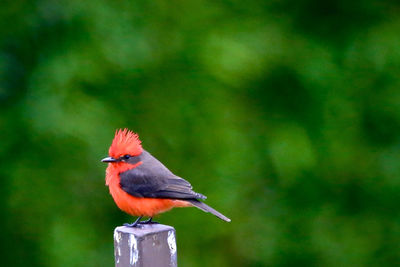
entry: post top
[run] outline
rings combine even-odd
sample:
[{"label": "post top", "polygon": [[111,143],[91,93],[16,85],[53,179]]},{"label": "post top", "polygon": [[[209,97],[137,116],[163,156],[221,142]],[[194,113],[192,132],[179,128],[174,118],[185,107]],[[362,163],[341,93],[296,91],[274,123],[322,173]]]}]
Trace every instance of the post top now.
[{"label": "post top", "polygon": [[171,226],[160,224],[145,224],[138,227],[134,227],[120,226],[115,228],[115,232],[125,233],[129,234],[133,234],[138,237],[145,236],[151,233],[156,233],[168,231],[175,231],[175,229]]}]

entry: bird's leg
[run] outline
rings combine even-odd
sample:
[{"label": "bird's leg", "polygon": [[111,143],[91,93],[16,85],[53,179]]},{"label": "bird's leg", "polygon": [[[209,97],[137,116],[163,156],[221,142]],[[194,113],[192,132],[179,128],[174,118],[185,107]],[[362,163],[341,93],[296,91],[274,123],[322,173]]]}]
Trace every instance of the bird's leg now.
[{"label": "bird's leg", "polygon": [[154,218],[150,217],[149,219],[145,221],[139,222],[141,224],[159,224],[159,223],[151,220]]},{"label": "bird's leg", "polygon": [[125,223],[122,225],[129,227],[138,227],[138,224],[142,223],[139,221],[141,220],[143,216],[139,216],[136,221],[131,224],[127,223]]}]

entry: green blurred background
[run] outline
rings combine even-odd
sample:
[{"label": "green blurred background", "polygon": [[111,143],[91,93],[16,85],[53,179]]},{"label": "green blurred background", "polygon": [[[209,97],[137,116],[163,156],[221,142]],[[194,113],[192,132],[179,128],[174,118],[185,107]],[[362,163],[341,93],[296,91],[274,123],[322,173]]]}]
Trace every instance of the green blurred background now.
[{"label": "green blurred background", "polygon": [[134,219],[117,210],[103,179],[106,166],[99,161],[106,155],[116,129],[127,127],[139,133],[145,148],[167,165],[176,174],[189,180],[197,191],[208,196],[207,203],[233,219],[229,224],[196,209],[176,209],[160,216],[157,220],[175,227],[177,232],[179,262],[181,266],[392,266],[400,263],[400,78],[400,6],[398,1],[320,1],[316,0],[228,1],[95,1],[5,0],[0,5],[0,215],[0,249],[2,266],[113,266],[113,228]]}]

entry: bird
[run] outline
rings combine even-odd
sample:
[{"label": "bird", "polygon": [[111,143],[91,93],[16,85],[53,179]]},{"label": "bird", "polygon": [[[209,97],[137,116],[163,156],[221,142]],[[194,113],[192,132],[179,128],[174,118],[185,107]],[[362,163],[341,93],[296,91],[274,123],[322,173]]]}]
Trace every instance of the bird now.
[{"label": "bird", "polygon": [[[143,227],[141,225],[157,223],[153,221],[153,217],[159,214],[170,210],[175,207],[196,207],[205,212],[208,212],[227,222],[231,221],[229,218],[202,202],[207,197],[202,194],[196,192],[192,190],[192,185],[184,179],[174,174],[158,160],[147,151],[143,149],[138,134],[126,128],[116,130],[115,135],[108,152],[109,156],[100,161],[108,163],[105,180],[111,195],[118,208],[130,215],[139,217],[131,224],[125,223],[124,226],[135,227]],[[148,220],[141,221],[143,217],[148,217]]]}]

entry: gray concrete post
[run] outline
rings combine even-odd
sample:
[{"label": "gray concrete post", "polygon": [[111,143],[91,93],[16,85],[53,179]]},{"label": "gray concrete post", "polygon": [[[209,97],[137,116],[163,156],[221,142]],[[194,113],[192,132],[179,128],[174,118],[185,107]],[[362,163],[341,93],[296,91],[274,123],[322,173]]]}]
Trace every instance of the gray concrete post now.
[{"label": "gray concrete post", "polygon": [[135,227],[127,227],[123,226],[117,227],[114,231],[114,244],[115,266],[118,267],[167,267],[177,267],[177,251],[175,233],[175,229],[170,226],[159,224],[149,224],[147,225],[143,225],[139,228]]}]

